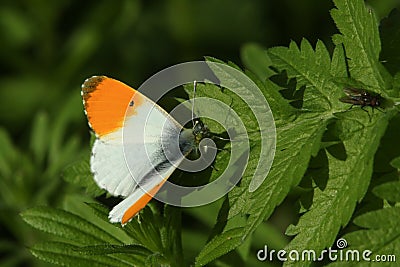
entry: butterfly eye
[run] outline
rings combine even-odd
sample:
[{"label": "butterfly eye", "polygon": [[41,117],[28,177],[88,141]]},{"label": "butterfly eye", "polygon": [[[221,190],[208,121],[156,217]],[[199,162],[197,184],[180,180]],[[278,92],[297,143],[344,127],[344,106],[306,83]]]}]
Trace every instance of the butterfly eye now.
[{"label": "butterfly eye", "polygon": [[195,135],[199,135],[197,134],[201,133],[203,126],[201,122],[200,121],[196,121],[193,129],[193,134]]}]

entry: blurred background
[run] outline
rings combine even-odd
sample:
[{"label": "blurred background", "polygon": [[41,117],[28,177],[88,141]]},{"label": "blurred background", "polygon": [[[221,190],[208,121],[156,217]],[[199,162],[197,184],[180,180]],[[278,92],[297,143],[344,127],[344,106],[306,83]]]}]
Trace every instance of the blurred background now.
[{"label": "blurred background", "polygon": [[[80,86],[85,79],[98,73],[116,78],[136,88],[149,77],[166,67],[187,61],[202,60],[204,56],[211,56],[240,65],[241,48],[246,44],[254,43],[266,48],[281,45],[287,46],[291,40],[298,42],[304,37],[314,43],[321,38],[332,49],[330,36],[335,33],[336,29],[328,11],[334,6],[331,1],[304,0],[300,1],[285,0],[279,1],[253,0],[249,1],[231,0],[176,0],[158,1],[130,0],[108,1],[91,1],[2,0],[0,6],[0,211],[0,266],[46,266],[47,264],[34,259],[26,248],[46,237],[32,229],[20,219],[19,212],[36,205],[63,206],[67,195],[80,194],[82,190],[63,181],[61,176],[63,169],[71,163],[89,156],[89,132],[80,96]],[[266,231],[277,232],[266,237],[278,247],[287,241],[282,234],[294,218],[286,218],[284,210],[292,205],[288,199],[264,226]],[[398,0],[372,0],[366,2],[377,12],[378,18],[383,18],[396,6],[400,5]],[[184,218],[196,220],[196,210]],[[204,238],[188,233],[184,239]],[[259,249],[268,241],[260,238]],[[207,224],[207,219],[200,223]]]}]

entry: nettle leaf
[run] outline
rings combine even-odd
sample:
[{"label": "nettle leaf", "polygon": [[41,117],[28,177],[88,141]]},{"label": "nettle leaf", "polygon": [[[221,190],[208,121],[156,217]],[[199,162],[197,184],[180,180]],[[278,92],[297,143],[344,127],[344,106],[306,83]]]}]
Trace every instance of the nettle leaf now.
[{"label": "nettle leaf", "polygon": [[390,71],[392,75],[400,71],[400,55],[398,52],[398,48],[400,45],[400,10],[395,9],[391,11],[388,17],[382,20],[380,26],[380,30],[382,42],[382,52],[380,56],[381,60],[383,61],[386,68]]},{"label": "nettle leaf", "polygon": [[[275,72],[270,69],[272,62],[266,50],[259,47],[255,45],[246,45],[242,50],[242,59],[245,66],[247,70],[245,71],[246,75],[250,77],[256,84],[261,90],[267,100],[270,107],[273,112],[276,125],[280,125],[281,121],[286,121],[291,120],[290,116],[293,116],[296,111],[294,109],[281,95],[278,90],[282,89],[274,83],[269,80],[269,77],[275,75]],[[264,65],[262,63],[263,61]]]},{"label": "nettle leaf", "polygon": [[[113,234],[108,232],[94,224],[79,216],[66,211],[47,207],[37,207],[24,211],[21,215],[25,222],[37,229],[50,234],[58,238],[62,242],[53,244],[55,246],[48,246],[42,243],[35,245],[31,250],[34,255],[44,260],[55,263],[69,255],[73,258],[76,256],[78,248],[86,245],[90,246],[96,244],[122,244],[122,241],[118,239]],[[111,258],[118,258],[118,261],[128,263],[133,261],[132,255],[125,255],[121,256],[111,256]],[[73,262],[66,262],[61,265],[75,266]],[[98,261],[93,257],[92,261]],[[78,260],[82,260],[80,256]],[[121,265],[126,267],[126,264]]]},{"label": "nettle leaf", "polygon": [[139,216],[132,220],[126,225],[123,228],[132,239],[136,245],[141,245],[153,253],[147,257],[146,261],[152,261],[159,260],[159,264],[168,262],[172,266],[181,266],[183,263],[183,258],[180,232],[181,234],[181,211],[175,207],[165,206],[163,214],[161,214],[155,209],[147,206],[140,212]]},{"label": "nettle leaf", "polygon": [[241,51],[241,58],[243,62],[247,69],[251,71],[263,82],[271,76],[275,74],[269,67],[272,63],[264,48],[256,44],[247,44]]},{"label": "nettle leaf", "polygon": [[105,206],[101,204],[97,203],[86,203],[87,206],[89,206],[97,217],[104,221],[109,222],[108,216],[109,214],[109,209]]},{"label": "nettle leaf", "polygon": [[134,254],[138,254],[143,256],[147,256],[152,253],[151,252],[151,251],[140,245],[119,245],[103,244],[105,245],[100,245],[86,246],[74,249],[82,254],[91,255],[97,255],[112,254],[119,253]]},{"label": "nettle leaf", "polygon": [[[276,94],[268,92],[276,90],[276,86],[269,86],[272,84],[267,81],[260,87],[265,95],[277,97],[272,102],[284,102],[283,108],[279,105],[270,105],[275,116],[274,108],[282,110],[285,115],[274,119],[278,121],[277,128],[277,147],[273,165],[267,178],[261,186],[254,192],[249,192],[248,188],[249,182],[257,165],[257,152],[260,148],[260,142],[254,142],[246,171],[243,176],[240,186],[234,188],[228,195],[230,209],[226,218],[226,227],[207,244],[196,259],[196,264],[201,266],[237,247],[249,236],[264,219],[270,216],[275,207],[281,203],[292,187],[298,184],[307,168],[308,163],[312,155],[316,155],[319,149],[321,137],[330,121],[334,117],[330,109],[333,104],[330,103],[339,94],[340,89],[331,82],[332,78],[330,70],[330,56],[320,42],[316,50],[312,49],[306,41],[303,42],[304,52],[299,50],[294,44],[289,48],[276,48],[269,50],[272,61],[277,68],[282,70],[290,66],[291,75],[304,80],[302,85],[308,85],[309,91],[318,89],[322,98],[316,106],[311,103],[314,99],[311,95],[305,102],[310,108],[308,112],[301,113],[288,105],[280,94]],[[233,225],[228,222],[239,216],[244,216],[248,217],[242,225]],[[323,62],[324,67],[316,66],[314,71],[308,62],[301,62],[302,57],[315,62]],[[326,93],[323,88],[330,86],[333,90]],[[283,120],[297,118],[292,122]],[[321,107],[327,111],[321,114]],[[221,221],[216,226],[221,227]],[[312,107],[316,112],[310,111]],[[307,53],[306,57],[301,53]]]},{"label": "nettle leaf", "polygon": [[[242,242],[242,236],[243,228],[235,228],[226,231],[216,237],[215,239],[211,240],[199,254],[196,259],[196,266],[202,266],[215,259],[225,254],[234,249],[238,246],[237,244]],[[219,242],[222,238],[225,242]],[[217,238],[217,242],[213,241]]]},{"label": "nettle leaf", "polygon": [[[247,45],[242,52],[243,61],[247,69],[245,73],[259,88],[268,101],[275,120],[277,136],[276,152],[271,147],[267,153],[275,155],[273,165],[264,182],[254,192],[249,188],[261,157],[262,143],[256,118],[247,104],[234,93],[212,85],[199,85],[197,95],[220,100],[239,114],[250,137],[250,153],[247,166],[240,182],[226,197],[208,241],[196,258],[195,265],[202,266],[239,247],[274,210],[284,199],[293,187],[298,185],[306,172],[311,159],[322,155],[326,161],[312,178],[317,186],[314,190],[311,205],[303,209],[304,214],[295,226],[287,228],[287,234],[296,235],[285,249],[301,251],[313,249],[319,251],[332,245],[340,229],[348,223],[358,202],[362,200],[368,188],[372,173],[374,156],[389,121],[397,112],[391,108],[385,108],[384,112],[367,113],[358,107],[348,110],[349,106],[338,99],[344,95],[343,87],[347,85],[358,86],[380,93],[384,98],[397,97],[394,88],[399,88],[400,74],[393,79],[378,60],[381,49],[377,21],[372,11],[367,9],[362,0],[334,0],[336,7],[331,13],[340,33],[333,38],[336,46],[331,56],[323,43],[319,40],[314,46],[304,39],[299,46],[293,42],[287,47],[280,47],[264,50],[255,45]],[[132,239],[129,243],[119,239],[103,229],[81,217],[65,211],[41,207],[25,211],[22,216],[27,223],[38,229],[56,236],[57,242],[40,243],[31,249],[37,257],[56,264],[71,266],[104,265],[108,266],[145,265],[164,265],[183,266],[181,240],[180,210],[166,206],[162,213],[150,204],[135,218],[124,227],[119,227]],[[362,248],[364,243],[373,243],[373,253],[399,251],[399,207],[390,207],[356,217],[354,224],[367,229],[351,233],[345,236],[352,246]],[[87,160],[70,167],[65,173],[65,180],[87,187],[90,194],[97,196],[103,193],[94,183]],[[376,186],[373,193],[389,201],[398,202],[398,181]],[[248,88],[237,81],[232,73],[216,68],[212,68],[217,77],[228,82],[229,87],[245,93]],[[107,220],[107,210],[100,205],[90,204],[96,215],[103,220]],[[220,152],[216,161],[216,168],[223,167],[230,155]],[[223,135],[225,130],[218,123],[206,121],[213,132]],[[336,139],[330,143],[322,139],[328,128],[333,128]],[[322,187],[317,180],[320,173],[327,173],[330,177]],[[302,101],[299,105],[294,105],[293,100],[282,91],[288,90]],[[285,76],[286,85],[274,81],[275,76]],[[286,265],[304,265],[304,262],[285,262]],[[212,170],[211,181],[219,175],[217,171]],[[343,147],[339,153],[331,148],[336,145]],[[224,63],[214,58],[206,58],[210,62]],[[399,160],[394,160],[391,165],[400,167]],[[226,63],[235,69],[241,71],[234,63]],[[190,96],[193,91],[190,87],[186,87]],[[253,97],[253,104],[259,100]]]},{"label": "nettle leaf", "polygon": [[[22,212],[22,218],[33,227],[57,237],[57,242],[49,242],[37,244],[31,248],[32,253],[39,258],[46,261],[66,266],[74,266],[79,263],[82,267],[91,264],[98,266],[131,266],[135,264],[142,266],[148,261],[157,262],[156,265],[165,264],[172,266],[180,266],[183,259],[180,235],[180,212],[177,208],[166,207],[162,215],[147,207],[135,218],[124,227],[117,225],[113,228],[102,228],[73,213],[48,207],[38,207]],[[89,205],[102,220],[107,213],[103,206],[90,203]],[[130,239],[115,234],[115,230],[124,231]]]},{"label": "nettle leaf", "polygon": [[[379,260],[384,261],[392,267],[400,255],[400,224],[398,223],[400,220],[400,207],[390,207],[379,210],[370,212],[357,217],[354,221],[355,224],[365,229],[356,231],[345,235],[343,238],[347,241],[347,247],[343,250],[343,254],[350,250],[355,251],[356,249],[359,253],[362,262],[362,253],[367,250],[373,252],[368,255],[370,262],[365,262],[367,267],[372,265],[370,264]],[[348,266],[348,262],[343,264],[345,262],[336,262],[330,265],[333,266]],[[377,254],[379,258],[376,258]]]},{"label": "nettle leaf", "polygon": [[[258,126],[255,117],[249,108],[242,99],[241,99],[234,93],[224,88],[221,88],[215,85],[207,84],[198,84],[197,86],[196,97],[205,97],[211,99],[220,101],[231,108],[238,114],[246,129],[248,134],[251,135],[250,140],[250,145],[251,149],[260,142],[260,138],[258,134]],[[211,173],[210,181],[217,179],[226,168],[232,155],[229,149],[231,147],[229,142],[216,139],[214,139],[219,149],[226,149],[220,151],[217,155]],[[215,135],[225,138],[230,138],[226,132],[227,131],[234,132],[239,135],[241,134],[236,131],[239,127],[236,120],[232,119],[228,111],[226,118],[222,123],[229,128],[227,130],[217,122],[206,117],[202,119],[203,121],[211,131],[211,139]],[[198,105],[199,100],[195,106],[201,110],[207,108],[210,113],[222,112],[220,107]],[[189,95],[193,94],[193,88],[191,85],[184,88]],[[239,161],[241,155],[238,155],[230,160]]]},{"label": "nettle leaf", "polygon": [[[362,200],[365,194],[371,179],[374,155],[378,147],[381,138],[385,132],[389,120],[396,114],[394,110],[387,110],[386,113],[378,114],[379,118],[375,117],[373,121],[369,121],[365,116],[349,117],[349,112],[337,115],[341,119],[337,122],[338,134],[343,141],[346,155],[345,160],[336,157],[327,151],[329,170],[329,179],[324,190],[316,188],[314,194],[313,203],[309,211],[301,217],[297,225],[288,228],[287,234],[298,234],[285,249],[301,251],[307,249],[313,249],[318,252],[332,244],[340,228],[348,223],[353,213],[356,203]],[[338,9],[331,12],[343,35],[341,35],[347,55],[351,60],[350,74],[354,78],[368,84],[384,89],[385,82],[379,72],[380,64],[377,59],[379,50],[379,37],[376,33],[377,25],[373,14],[365,8],[363,1],[335,1]],[[366,73],[372,74],[369,78],[365,79]],[[294,262],[287,262],[286,266]]]},{"label": "nettle leaf", "polygon": [[336,45],[344,44],[346,56],[349,59],[348,64],[350,73],[352,77],[366,85],[380,92],[384,89],[390,88],[389,74],[382,66],[379,60],[379,56],[381,49],[381,42],[379,37],[378,24],[376,17],[373,11],[365,6],[364,1],[358,0],[334,0],[337,9],[331,10],[331,14],[341,34],[335,36],[334,41]]},{"label": "nettle leaf", "polygon": [[[338,110],[342,106],[338,100],[343,93],[338,88],[334,82],[331,73],[331,58],[324,44],[320,41],[318,41],[314,50],[311,45],[307,40],[303,39],[299,49],[295,43],[291,42],[289,48],[283,47],[277,47],[269,50],[272,59],[276,68],[281,71],[285,70],[289,78],[296,78],[296,88],[298,91],[301,87],[305,87],[303,102],[303,110],[318,111],[328,111],[327,116],[332,116],[332,110]],[[335,60],[340,60],[343,66],[344,61],[339,47],[336,55],[341,57]],[[333,67],[336,67],[337,61]]]},{"label": "nettle leaf", "polygon": [[[288,228],[287,233],[292,235],[297,234],[285,249],[286,251],[293,250],[302,251],[308,249],[319,251],[331,245],[335,239],[340,227],[346,225],[349,221],[354,211],[357,202],[361,200],[365,194],[369,184],[372,173],[373,158],[379,144],[380,139],[386,129],[388,122],[387,118],[382,118],[363,130],[353,133],[353,137],[343,142],[346,149],[347,158],[343,161],[327,153],[329,168],[329,179],[324,190],[316,188],[314,192],[313,204],[308,212],[301,217],[297,225]],[[354,123],[353,121],[347,120],[339,124]],[[299,262],[300,265],[305,264]]]},{"label": "nettle leaf", "polygon": [[63,266],[110,266],[114,267],[127,266],[132,266],[131,263],[127,262],[120,258],[116,257],[112,257],[108,255],[98,255],[94,256],[90,255],[80,252],[81,247],[79,246],[63,242],[54,242],[47,242],[41,243],[34,245],[31,249],[32,254],[38,258],[45,261]]},{"label": "nettle leaf", "polygon": [[395,168],[400,169],[400,157],[398,157],[394,159],[389,163]]},{"label": "nettle leaf", "polygon": [[[267,50],[269,57],[251,66],[256,74],[252,78],[259,81],[267,76],[261,74],[261,62],[271,62],[273,68],[281,72],[285,71],[288,79],[296,79],[295,90],[304,90],[302,108],[297,110],[288,108],[283,109],[286,114],[282,117],[278,105],[271,105],[277,124],[277,146],[273,166],[267,178],[257,191],[250,193],[246,188],[251,172],[245,173],[240,186],[233,189],[228,196],[230,208],[226,217],[227,222],[225,228],[208,243],[196,259],[197,265],[203,265],[223,254],[228,250],[224,243],[228,240],[235,240],[229,244],[229,249],[235,248],[243,242],[265,218],[271,215],[274,208],[281,203],[291,188],[299,183],[305,172],[311,157],[316,156],[320,148],[326,147],[327,169],[329,179],[324,189],[315,189],[313,202],[308,212],[302,217],[297,225],[289,228],[287,234],[297,235],[287,247],[287,251],[294,249],[301,251],[305,249],[312,249],[319,251],[333,243],[340,228],[348,223],[353,213],[356,203],[362,199],[368,187],[372,172],[372,162],[380,140],[390,120],[396,112],[388,109],[385,113],[371,115],[359,109],[348,110],[348,105],[341,103],[338,99],[343,96],[343,83],[337,82],[348,76],[348,70],[353,79],[382,93],[390,82],[390,78],[379,62],[380,41],[375,17],[364,5],[363,1],[335,1],[337,9],[331,12],[342,34],[335,37],[337,45],[331,58],[323,43],[318,41],[314,49],[306,39],[302,41],[299,48],[293,41],[288,48],[278,47]],[[334,122],[339,142],[344,149],[344,155],[339,155],[328,147],[334,143],[321,145],[321,139],[328,126]],[[272,96],[271,103],[282,103],[283,97],[269,92],[277,89],[265,81],[260,87],[266,95]],[[236,216],[247,216],[245,223],[228,227],[230,221]],[[254,158],[250,155],[248,170],[254,170],[256,165],[251,162]],[[249,54],[261,53],[252,47]],[[351,59],[347,70],[346,56]],[[224,224],[218,222],[218,227]]]},{"label": "nettle leaf", "polygon": [[[235,143],[243,147],[239,148],[245,155],[248,151],[244,139],[250,140],[250,153],[249,162],[257,158],[257,168],[252,168],[241,162],[236,165],[239,169],[245,165],[246,169],[242,177],[248,176],[251,172],[251,179],[242,179],[241,184],[245,187],[249,183],[248,187],[250,192],[255,191],[261,184],[272,163],[275,152],[276,142],[276,133],[275,124],[272,113],[263,94],[252,80],[242,74],[240,69],[236,66],[228,63],[227,66],[232,66],[235,68],[228,68],[221,64],[216,64],[210,61],[208,65],[221,82],[221,87],[229,88],[236,96],[237,100],[231,104],[232,110],[237,111],[246,129],[243,130],[249,135],[248,139],[245,133],[241,132],[238,134],[245,138],[240,142]],[[252,114],[255,119],[251,120],[243,120],[247,114]],[[233,153],[232,156],[238,156],[237,153]]]},{"label": "nettle leaf", "polygon": [[400,181],[395,181],[397,182],[391,182],[385,183],[375,187],[372,192],[379,197],[386,200],[394,202],[400,202]]},{"label": "nettle leaf", "polygon": [[77,215],[63,210],[46,207],[37,207],[24,211],[21,215],[25,222],[26,222],[35,228],[53,235],[59,237],[67,239],[71,242],[77,244],[84,244],[88,245],[95,244],[100,244],[106,242],[117,244],[122,243],[120,241],[100,228]]}]

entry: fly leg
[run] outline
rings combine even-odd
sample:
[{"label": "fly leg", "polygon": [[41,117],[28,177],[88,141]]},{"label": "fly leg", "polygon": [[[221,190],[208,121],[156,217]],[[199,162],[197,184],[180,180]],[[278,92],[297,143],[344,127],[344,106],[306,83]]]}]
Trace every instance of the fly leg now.
[{"label": "fly leg", "polygon": [[[369,117],[369,122],[371,122],[371,116],[369,112],[364,108],[367,106],[361,106],[361,109],[366,112],[367,112],[367,113]],[[373,109],[372,107],[372,111],[373,113]]]}]

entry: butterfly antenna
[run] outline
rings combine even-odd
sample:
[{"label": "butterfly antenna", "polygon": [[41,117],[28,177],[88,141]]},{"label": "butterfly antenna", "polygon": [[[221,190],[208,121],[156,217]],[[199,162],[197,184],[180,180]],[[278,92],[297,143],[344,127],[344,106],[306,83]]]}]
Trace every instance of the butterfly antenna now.
[{"label": "butterfly antenna", "polygon": [[192,111],[192,119],[193,127],[195,126],[194,119],[194,108],[195,104],[196,92],[197,82],[195,79],[193,84],[194,84],[193,98]]},{"label": "butterfly antenna", "polygon": [[231,139],[227,138],[225,138],[214,135],[212,138],[213,138],[225,141],[233,141]]}]

